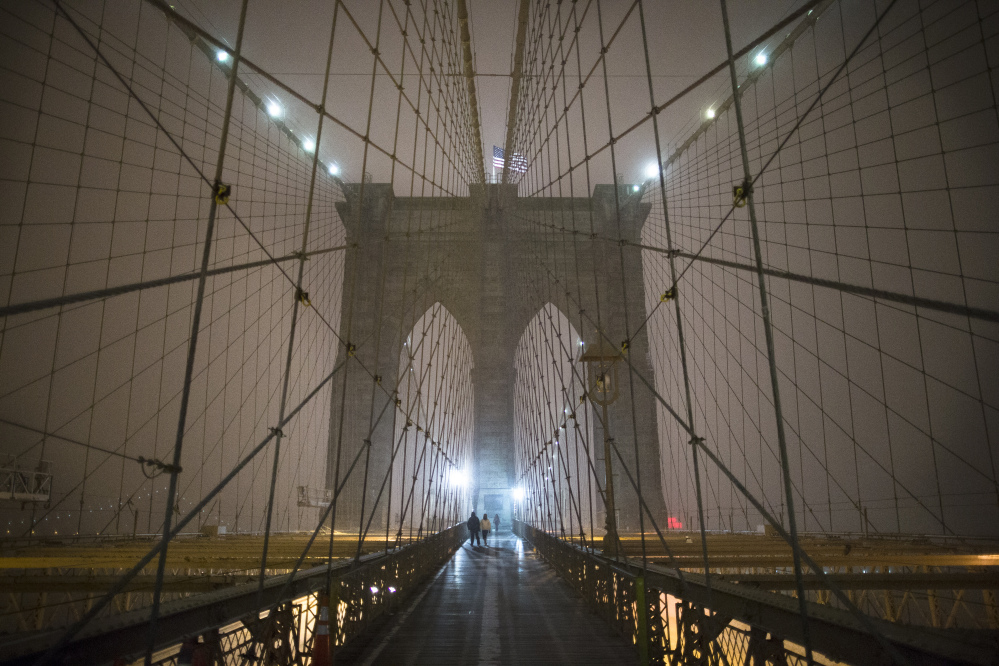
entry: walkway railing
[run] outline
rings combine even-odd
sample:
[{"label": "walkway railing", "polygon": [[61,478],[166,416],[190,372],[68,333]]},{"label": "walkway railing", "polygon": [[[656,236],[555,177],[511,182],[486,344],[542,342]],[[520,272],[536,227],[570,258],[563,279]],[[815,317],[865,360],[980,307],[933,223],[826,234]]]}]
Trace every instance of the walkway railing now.
[{"label": "walkway railing", "polygon": [[[404,600],[423,581],[447,561],[467,537],[467,528],[463,523],[388,553],[383,552],[335,563],[330,572],[325,565],[267,579],[260,597],[256,582],[165,603],[160,610],[154,665],[173,666],[181,663],[181,653],[195,651],[209,664],[311,664],[319,597],[330,575],[330,635],[334,651],[348,645]],[[100,664],[138,658],[146,648],[149,609],[144,609],[94,622],[65,651],[71,663]],[[11,666],[33,664],[60,635],[60,631],[33,634],[1,646],[0,661]]]},{"label": "walkway railing", "polygon": [[[632,561],[610,560],[552,536],[516,519],[513,524],[514,533],[530,542],[538,552],[616,631],[636,645],[640,664],[805,664],[799,604],[794,598],[689,572],[679,572],[650,564],[644,569]],[[995,645],[971,633],[951,634],[898,625],[870,618],[882,637],[910,664],[993,664]],[[809,628],[817,663],[890,663],[878,638],[864,631],[856,617],[840,609],[809,603]]]}]

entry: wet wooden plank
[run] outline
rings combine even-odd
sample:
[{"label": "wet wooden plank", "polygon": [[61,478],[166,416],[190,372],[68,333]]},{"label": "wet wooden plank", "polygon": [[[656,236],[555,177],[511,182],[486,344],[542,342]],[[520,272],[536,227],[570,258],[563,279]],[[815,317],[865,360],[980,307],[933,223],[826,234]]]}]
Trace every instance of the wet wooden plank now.
[{"label": "wet wooden plank", "polygon": [[422,595],[412,602],[355,663],[367,665],[431,664],[435,666],[478,664],[635,664],[638,652],[586,606],[583,601],[523,542],[509,532],[491,537],[489,547],[464,545]]}]

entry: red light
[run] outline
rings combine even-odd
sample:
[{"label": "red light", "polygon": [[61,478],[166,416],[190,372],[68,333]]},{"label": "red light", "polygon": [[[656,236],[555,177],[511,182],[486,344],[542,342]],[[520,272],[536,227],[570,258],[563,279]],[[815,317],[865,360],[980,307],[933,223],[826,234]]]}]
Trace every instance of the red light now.
[{"label": "red light", "polygon": [[667,520],[667,527],[670,529],[682,529],[682,524],[680,520],[675,517],[670,516]]}]

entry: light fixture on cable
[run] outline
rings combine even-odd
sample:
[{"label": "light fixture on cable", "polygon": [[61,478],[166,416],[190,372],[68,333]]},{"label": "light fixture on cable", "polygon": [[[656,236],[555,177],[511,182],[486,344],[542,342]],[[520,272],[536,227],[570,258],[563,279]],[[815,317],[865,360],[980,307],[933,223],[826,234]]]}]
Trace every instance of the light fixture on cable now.
[{"label": "light fixture on cable", "polygon": [[276,101],[272,100],[267,102],[266,109],[268,114],[273,118],[278,118],[282,115],[283,111],[282,106]]},{"label": "light fixture on cable", "polygon": [[331,163],[328,167],[328,171],[331,176],[338,176],[340,173],[340,168],[335,164]]},{"label": "light fixture on cable", "polygon": [[649,162],[651,163],[647,164],[644,170],[644,174],[646,179],[650,179],[658,177],[660,171],[658,163],[654,162]]},{"label": "light fixture on cable", "polygon": [[761,67],[766,65],[768,61],[768,57],[766,53],[762,51],[756,55],[754,59],[754,63],[758,66]]},{"label": "light fixture on cable", "polygon": [[230,57],[228,52],[222,49],[218,49],[216,56],[218,63],[226,63]]},{"label": "light fixture on cable", "polygon": [[316,144],[311,138],[307,138],[302,141],[302,147],[305,152],[309,153],[313,153],[316,148]]}]

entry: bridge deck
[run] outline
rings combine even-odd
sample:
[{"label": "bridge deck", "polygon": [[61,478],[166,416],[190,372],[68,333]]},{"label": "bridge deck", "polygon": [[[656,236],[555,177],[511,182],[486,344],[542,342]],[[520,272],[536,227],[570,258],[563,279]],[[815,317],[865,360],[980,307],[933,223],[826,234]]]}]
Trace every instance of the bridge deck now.
[{"label": "bridge deck", "polygon": [[637,652],[586,607],[565,582],[537,557],[527,544],[508,532],[491,537],[489,547],[472,547],[466,542],[437,577],[399,616],[356,662],[360,664],[432,664],[436,666],[451,664],[628,664],[636,662]]}]

